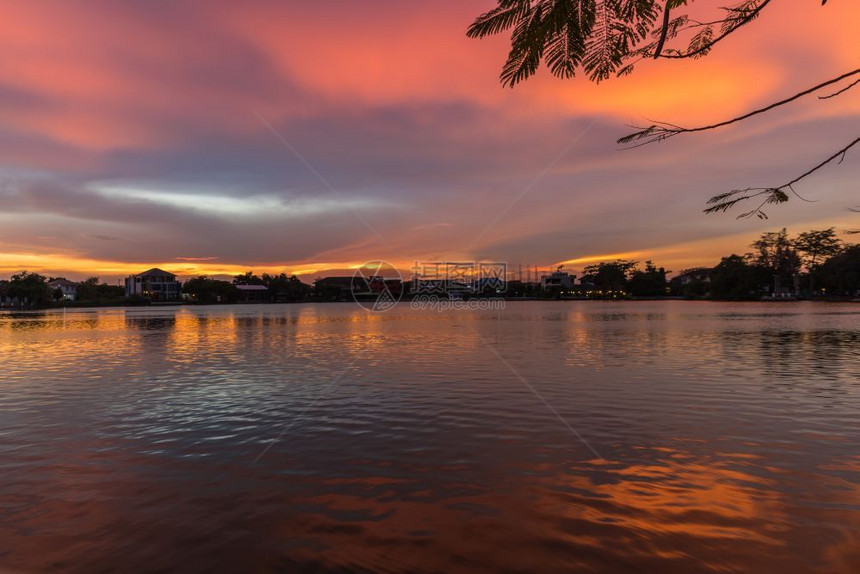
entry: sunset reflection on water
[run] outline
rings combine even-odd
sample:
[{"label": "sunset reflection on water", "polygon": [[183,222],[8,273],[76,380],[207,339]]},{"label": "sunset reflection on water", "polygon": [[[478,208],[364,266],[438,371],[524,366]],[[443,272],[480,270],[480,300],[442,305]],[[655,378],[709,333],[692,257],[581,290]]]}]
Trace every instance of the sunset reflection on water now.
[{"label": "sunset reflection on water", "polygon": [[[274,570],[418,572],[611,570],[732,571],[857,571],[860,567],[860,434],[857,367],[860,362],[860,309],[851,305],[742,305],[680,302],[638,303],[511,303],[503,311],[416,312],[402,306],[387,314],[370,314],[351,304],[83,310],[0,315],[0,450],[0,571]],[[598,459],[510,370],[522,375],[598,453]]]}]

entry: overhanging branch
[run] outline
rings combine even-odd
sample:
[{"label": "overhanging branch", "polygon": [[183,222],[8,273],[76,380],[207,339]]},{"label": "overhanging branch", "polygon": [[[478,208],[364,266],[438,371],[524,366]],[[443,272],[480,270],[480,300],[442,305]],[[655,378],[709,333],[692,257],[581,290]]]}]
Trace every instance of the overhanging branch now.
[{"label": "overhanging branch", "polygon": [[851,89],[860,83],[860,79],[858,79],[853,82],[847,86],[841,89],[836,92],[826,96],[819,96],[819,99],[823,100],[832,98],[837,96]]},{"label": "overhanging branch", "polygon": [[653,58],[656,59],[660,57],[668,35],[670,23],[670,8],[669,4],[670,0],[667,0],[664,10],[661,32],[655,51]]},{"label": "overhanging branch", "polygon": [[[787,104],[805,96],[854,76],[860,75],[860,69],[856,69],[824,82],[784,99],[734,118],[714,124],[691,128],[685,128],[664,122],[656,122],[650,126],[641,130],[620,138],[617,143],[624,145],[635,144],[629,147],[637,147],[651,143],[662,141],[683,133],[692,133],[716,129],[737,123]],[[853,86],[852,85],[830,96],[843,92]]]},{"label": "overhanging branch", "polygon": [[823,161],[787,183],[778,187],[750,188],[723,193],[712,197],[707,203],[712,206],[705,209],[705,213],[725,212],[739,203],[758,197],[765,196],[761,203],[754,209],[740,214],[738,218],[750,217],[754,215],[762,219],[768,219],[763,209],[765,205],[783,203],[789,200],[788,191],[800,198],[793,186],[830,163],[838,159],[837,163],[841,163],[849,149],[860,143],[860,137],[853,141]]},{"label": "overhanging branch", "polygon": [[685,52],[675,51],[660,55],[655,55],[655,58],[659,57],[671,59],[676,59],[695,58],[696,56],[703,55],[710,51],[713,46],[756,18],[765,7],[769,4],[771,0],[764,0],[760,5],[748,13],[740,17],[731,18],[727,18],[721,21],[723,23],[731,23],[731,25],[716,37],[700,46],[691,50]]}]

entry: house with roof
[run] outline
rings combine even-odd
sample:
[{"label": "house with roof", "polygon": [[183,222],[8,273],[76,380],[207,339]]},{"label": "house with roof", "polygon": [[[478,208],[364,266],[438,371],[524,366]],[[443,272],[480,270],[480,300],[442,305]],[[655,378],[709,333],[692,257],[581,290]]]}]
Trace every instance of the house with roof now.
[{"label": "house with roof", "polygon": [[239,294],[239,301],[246,303],[265,302],[270,299],[269,290],[265,285],[253,284],[237,284],[235,287]]},{"label": "house with roof", "polygon": [[675,296],[700,297],[707,295],[710,291],[712,268],[697,267],[683,271],[669,281],[670,293]]},{"label": "house with roof", "polygon": [[576,275],[572,275],[566,272],[561,271],[563,266],[559,266],[557,270],[553,271],[548,275],[541,276],[541,288],[545,290],[555,289],[566,290],[573,290]]},{"label": "house with roof", "polygon": [[48,282],[48,286],[50,287],[52,294],[58,289],[62,292],[62,299],[69,301],[74,301],[77,296],[77,292],[78,284],[63,278],[58,278]]},{"label": "house with roof", "polygon": [[683,271],[673,279],[682,285],[686,285],[699,282],[706,283],[710,282],[713,269],[711,268],[698,267],[700,268],[694,268]]},{"label": "house with roof", "polygon": [[177,281],[177,276],[158,268],[154,268],[138,274],[129,276],[125,280],[125,297],[139,296],[147,298],[154,302],[160,302],[179,301],[181,296],[181,283]]},{"label": "house with roof", "polygon": [[351,276],[330,276],[316,279],[314,283],[314,290],[317,295],[322,297],[327,300],[338,300],[346,298],[356,291],[366,287],[365,282],[361,277]]}]

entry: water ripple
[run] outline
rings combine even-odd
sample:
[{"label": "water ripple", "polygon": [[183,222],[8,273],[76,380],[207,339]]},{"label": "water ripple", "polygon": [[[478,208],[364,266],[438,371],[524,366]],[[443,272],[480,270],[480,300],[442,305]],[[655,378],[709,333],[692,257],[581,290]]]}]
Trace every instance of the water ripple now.
[{"label": "water ripple", "polygon": [[[777,304],[538,302],[509,304],[505,311],[415,312],[403,306],[379,316],[349,305],[302,305],[0,313],[0,569],[15,571],[168,571],[468,572],[671,571],[860,571],[860,399],[860,309],[855,305]],[[604,458],[597,458],[519,378],[512,369]]]}]

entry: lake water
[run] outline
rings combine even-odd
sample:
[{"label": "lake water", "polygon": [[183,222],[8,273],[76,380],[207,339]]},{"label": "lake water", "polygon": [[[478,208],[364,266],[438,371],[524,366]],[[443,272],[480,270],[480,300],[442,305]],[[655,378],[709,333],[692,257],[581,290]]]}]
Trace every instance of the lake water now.
[{"label": "lake water", "polygon": [[0,315],[0,571],[100,571],[473,572],[666,571],[859,572],[860,556],[860,305],[671,302],[509,302],[504,311],[412,311],[405,303],[384,314],[369,313],[353,304],[115,309]]}]

